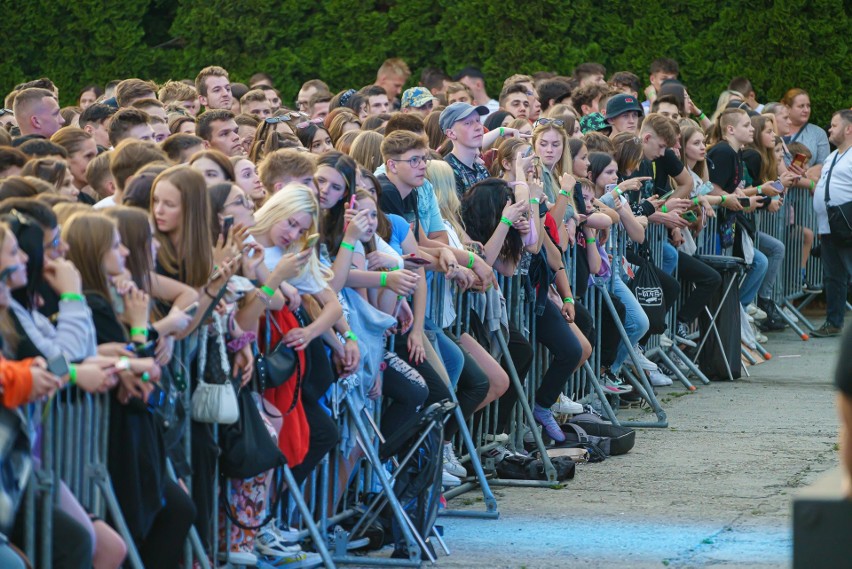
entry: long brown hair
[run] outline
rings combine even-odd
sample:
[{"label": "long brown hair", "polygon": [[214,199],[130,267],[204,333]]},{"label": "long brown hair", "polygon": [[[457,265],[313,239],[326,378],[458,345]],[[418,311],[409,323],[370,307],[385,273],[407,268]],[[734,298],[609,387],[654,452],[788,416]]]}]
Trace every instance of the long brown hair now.
[{"label": "long brown hair", "polygon": [[761,140],[762,132],[766,127],[767,123],[771,123],[775,132],[774,123],[774,115],[761,115],[750,118],[754,128],[753,143],[749,145],[760,154],[761,160],[761,165],[759,175],[760,179],[755,181],[757,184],[774,180],[778,177],[778,164],[775,157],[774,144],[769,148],[763,146]]},{"label": "long brown hair", "polygon": [[68,244],[67,258],[75,265],[81,275],[83,290],[99,294],[106,299],[110,299],[109,288],[109,279],[103,269],[103,258],[112,246],[116,227],[115,222],[101,213],[81,213],[72,216],[62,228],[62,240]]},{"label": "long brown hair", "polygon": [[150,293],[150,273],[153,268],[151,223],[145,210],[136,207],[122,206],[117,206],[105,209],[104,214],[115,221],[123,244],[132,244],[132,247],[128,247],[129,252],[126,262],[126,266],[134,282],[140,290]]},{"label": "long brown hair", "polygon": [[157,261],[169,275],[177,275],[178,280],[194,288],[202,287],[207,281],[212,271],[213,264],[209,198],[205,179],[199,172],[187,165],[178,165],[165,170],[154,181],[151,196],[151,208],[153,212],[153,202],[158,184],[167,181],[177,189],[181,198],[181,222],[179,227],[178,246],[174,247],[169,236],[155,228],[155,236],[160,243]]},{"label": "long brown hair", "polygon": [[[11,357],[16,353],[19,340],[19,335],[6,306],[0,307],[0,339],[2,339],[2,348],[7,357]],[[0,222],[0,250],[4,246],[6,238],[13,233],[6,223]],[[12,297],[11,290],[8,290],[8,286],[5,283],[0,286],[7,286],[7,295],[10,300]]]}]

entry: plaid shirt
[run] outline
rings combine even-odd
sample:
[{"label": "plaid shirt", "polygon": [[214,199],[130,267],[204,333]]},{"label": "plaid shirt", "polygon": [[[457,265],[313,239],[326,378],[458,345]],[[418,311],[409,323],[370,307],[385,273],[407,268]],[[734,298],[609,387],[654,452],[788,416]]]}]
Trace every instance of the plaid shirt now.
[{"label": "plaid shirt", "polygon": [[470,187],[478,182],[486,179],[490,176],[486,168],[476,160],[471,168],[462,162],[452,154],[446,156],[445,161],[450,165],[454,172],[457,192],[460,198],[463,196]]}]

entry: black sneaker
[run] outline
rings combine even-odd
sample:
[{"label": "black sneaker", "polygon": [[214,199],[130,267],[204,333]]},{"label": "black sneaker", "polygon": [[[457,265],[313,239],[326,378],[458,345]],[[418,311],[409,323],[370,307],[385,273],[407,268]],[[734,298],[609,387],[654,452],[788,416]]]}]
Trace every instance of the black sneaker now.
[{"label": "black sneaker", "polygon": [[842,333],[842,329],[834,326],[827,322],[825,322],[822,327],[818,329],[811,334],[811,337],[822,338],[834,337],[838,336]]},{"label": "black sneaker", "polygon": [[809,294],[819,294],[823,292],[823,287],[815,285],[811,283],[806,280],[802,281],[802,291]]},{"label": "black sneaker", "polygon": [[763,332],[772,332],[781,331],[785,329],[787,325],[783,320],[779,319],[772,318],[768,318],[764,320],[757,323],[758,329]]}]

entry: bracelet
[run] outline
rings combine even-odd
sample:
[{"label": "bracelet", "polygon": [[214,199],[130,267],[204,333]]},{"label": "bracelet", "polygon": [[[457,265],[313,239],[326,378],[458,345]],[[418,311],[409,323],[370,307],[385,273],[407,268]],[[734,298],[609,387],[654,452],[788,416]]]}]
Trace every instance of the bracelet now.
[{"label": "bracelet", "polygon": [[762,186],[763,185],[758,185],[757,188],[757,194],[759,195],[763,195]]},{"label": "bracelet", "polygon": [[700,122],[708,118],[707,117],[706,114],[702,111],[698,116]]},{"label": "bracelet", "polygon": [[532,204],[540,204],[540,200],[537,198],[530,198],[529,202]]},{"label": "bracelet", "polygon": [[216,300],[216,296],[212,295],[209,291],[206,285],[203,290],[204,293],[209,297],[215,301]]},{"label": "bracelet", "polygon": [[69,364],[69,384],[71,385],[75,385],[77,380],[77,368],[75,364]]},{"label": "bracelet", "polygon": [[574,299],[571,297],[567,297],[563,298],[563,303],[574,304]]},{"label": "bracelet", "polygon": [[468,253],[469,255],[469,261],[467,267],[468,269],[472,269],[475,263],[475,257],[473,253],[469,251]]},{"label": "bracelet", "polygon": [[343,335],[344,338],[350,340],[356,343],[358,339],[355,333],[354,333],[351,329],[346,331]]},{"label": "bracelet", "polygon": [[694,205],[697,206],[699,205],[699,201],[698,197],[694,197],[693,200],[692,199]]},{"label": "bracelet", "polygon": [[721,204],[725,203],[726,199],[726,197],[725,195],[721,195],[721,200],[720,204]]},{"label": "bracelet", "polygon": [[560,189],[559,194],[566,197],[570,197],[571,195],[571,193],[563,189]]},{"label": "bracelet", "polygon": [[810,180],[809,183],[809,188],[812,192],[815,188],[815,182],[812,180]]},{"label": "bracelet", "polygon": [[668,209],[666,205],[664,205],[661,207],[661,211],[664,213],[668,213]]},{"label": "bracelet", "polygon": [[254,332],[249,331],[244,333],[240,336],[233,339],[226,344],[228,351],[233,352],[231,353],[237,352],[244,348],[245,346],[250,344],[258,338]]},{"label": "bracelet", "polygon": [[382,272],[380,278],[380,286],[382,287],[386,287],[387,285],[387,274],[386,272]]},{"label": "bracelet", "polygon": [[513,222],[506,217],[504,216],[502,216],[500,220],[500,222],[505,224],[509,227],[512,227],[513,223]]},{"label": "bracelet", "polygon": [[616,185],[614,189],[617,195],[621,196],[622,195],[622,191],[619,186]]},{"label": "bracelet", "polygon": [[115,367],[117,371],[125,371],[129,370],[131,366],[129,358],[126,356],[121,356],[118,361]]},{"label": "bracelet", "polygon": [[340,248],[346,249],[353,252],[355,251],[355,246],[346,242],[341,242],[340,244]]},{"label": "bracelet", "polygon": [[505,128],[504,127],[500,127],[499,130],[499,135],[500,137],[504,137]]},{"label": "bracelet", "polygon": [[148,328],[134,327],[130,327],[130,333],[131,337],[139,335],[144,336],[147,341],[149,333]]},{"label": "bracelet", "polygon": [[588,237],[585,239],[586,243],[595,243],[596,241],[597,240],[593,237]]},{"label": "bracelet", "polygon": [[146,383],[150,381],[150,373],[146,371],[147,372],[143,372],[141,376],[141,381],[144,383]]},{"label": "bracelet", "polygon": [[84,302],[85,300],[84,296],[80,294],[74,293],[62,293],[60,296],[60,300],[67,301],[75,301]]}]

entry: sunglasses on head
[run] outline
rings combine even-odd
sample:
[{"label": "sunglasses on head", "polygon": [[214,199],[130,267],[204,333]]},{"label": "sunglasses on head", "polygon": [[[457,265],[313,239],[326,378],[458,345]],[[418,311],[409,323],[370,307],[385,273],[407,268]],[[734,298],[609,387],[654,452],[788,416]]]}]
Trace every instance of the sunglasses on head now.
[{"label": "sunglasses on head", "polygon": [[13,114],[13,111],[10,109],[4,108],[0,108],[0,117],[1,117],[7,114]]},{"label": "sunglasses on head", "polygon": [[564,120],[558,119],[540,118],[534,122],[534,127],[540,126],[540,125],[544,126],[545,125],[552,124],[561,128],[564,124]]},{"label": "sunglasses on head", "polygon": [[320,118],[314,118],[296,124],[296,128],[300,129],[304,129],[308,127],[313,124],[322,124],[324,119]]}]

